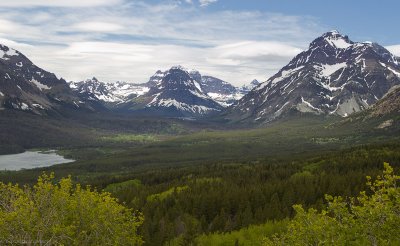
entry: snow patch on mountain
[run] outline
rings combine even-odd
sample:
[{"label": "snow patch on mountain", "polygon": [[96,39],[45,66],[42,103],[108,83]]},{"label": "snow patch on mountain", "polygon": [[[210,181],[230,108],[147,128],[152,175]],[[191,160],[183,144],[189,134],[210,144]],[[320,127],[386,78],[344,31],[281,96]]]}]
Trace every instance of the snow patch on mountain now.
[{"label": "snow patch on mountain", "polygon": [[337,39],[335,38],[331,38],[332,37],[324,39],[333,46],[333,47],[341,49],[346,49],[351,46],[353,45],[349,43],[348,42],[341,38]]},{"label": "snow patch on mountain", "polygon": [[301,112],[310,112],[319,114],[322,113],[322,110],[314,106],[309,102],[307,101],[302,97],[301,98],[301,104],[300,102],[297,106],[297,109]]},{"label": "snow patch on mountain", "polygon": [[[303,68],[305,66],[300,66],[293,69],[283,70],[280,72],[281,74],[280,76],[276,77],[269,81],[269,83],[271,83],[273,85],[280,81],[281,81],[289,77],[295,73]],[[258,87],[257,90],[259,90],[263,88],[264,87]]]},{"label": "snow patch on mountain", "polygon": [[82,95],[84,95],[90,100],[97,100],[109,103],[115,104],[122,103],[130,99],[144,94],[149,91],[149,87],[143,84],[135,84],[124,82],[119,81],[114,83],[107,83],[98,81],[95,77],[84,81],[77,82],[69,81],[70,88]]},{"label": "snow patch on mountain", "polygon": [[378,63],[383,67],[386,68],[392,72],[393,73],[400,78],[400,71],[396,70],[385,64],[381,62]]},{"label": "snow patch on mountain", "polygon": [[207,114],[208,112],[215,111],[215,108],[211,108],[201,105],[197,105],[189,104],[177,101],[176,99],[162,99],[160,100],[154,100],[145,107],[149,107],[155,106],[160,107],[175,107],[175,108],[183,111],[190,112],[196,114]]},{"label": "snow patch on mountain", "polygon": [[52,88],[48,86],[43,84],[36,80],[36,79],[33,78],[29,81],[32,83],[40,90],[48,90]]},{"label": "snow patch on mountain", "polygon": [[1,59],[5,60],[9,60],[9,57],[16,56],[20,55],[19,54],[19,52],[18,52],[14,49],[6,47],[7,46],[0,45],[0,53]]},{"label": "snow patch on mountain", "polygon": [[320,75],[324,77],[329,77],[333,74],[339,70],[344,68],[347,67],[347,63],[345,62],[342,63],[332,64],[333,65],[325,64],[318,66],[317,64],[316,67],[319,71],[320,68]]}]

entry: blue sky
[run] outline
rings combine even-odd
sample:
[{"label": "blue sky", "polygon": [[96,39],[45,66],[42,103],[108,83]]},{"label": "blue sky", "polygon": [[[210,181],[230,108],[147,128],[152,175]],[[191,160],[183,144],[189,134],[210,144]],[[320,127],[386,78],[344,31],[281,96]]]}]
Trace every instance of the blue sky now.
[{"label": "blue sky", "polygon": [[287,15],[308,16],[315,17],[319,25],[326,28],[327,30],[338,29],[343,32],[358,40],[373,40],[384,45],[398,44],[400,40],[400,35],[398,21],[400,2],[395,0],[383,1],[366,0],[364,1],[348,1],[338,0],[334,1],[312,0],[262,0],[236,1],[222,0],[213,5],[213,11],[218,11],[223,9],[248,10],[256,10],[268,12],[283,13]]},{"label": "blue sky", "polygon": [[295,55],[305,49],[311,41],[323,33],[335,29],[347,35],[354,41],[375,41],[385,46],[395,54],[400,55],[400,34],[398,27],[397,15],[400,4],[395,1],[371,1],[260,0],[235,1],[231,0],[150,0],[146,1],[134,0],[1,0],[0,5],[0,42],[20,50],[39,66],[69,80],[81,80],[94,76],[106,82],[121,80],[137,83],[144,82],[158,69],[165,69],[178,64],[198,70],[203,74],[213,75],[237,85],[248,83],[255,78],[263,81],[275,73]]}]

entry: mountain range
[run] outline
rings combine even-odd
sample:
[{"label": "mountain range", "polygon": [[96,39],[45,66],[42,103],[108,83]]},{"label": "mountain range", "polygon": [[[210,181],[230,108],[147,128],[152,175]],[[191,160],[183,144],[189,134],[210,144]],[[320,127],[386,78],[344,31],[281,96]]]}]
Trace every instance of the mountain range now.
[{"label": "mountain range", "polygon": [[69,82],[70,87],[82,97],[88,100],[103,102],[105,106],[120,111],[154,115],[185,116],[199,116],[222,111],[226,107],[230,106],[257,85],[257,80],[252,81],[249,85],[238,88],[227,82],[212,76],[202,76],[198,70],[189,70],[181,66],[174,66],[166,71],[157,70],[154,75],[150,77],[148,82],[140,84],[135,84],[124,82],[109,83],[101,82],[94,77],[94,78],[78,82]]},{"label": "mountain range", "polygon": [[229,121],[238,122],[266,123],[293,114],[333,115],[345,117],[369,108],[380,100],[394,87],[400,85],[400,59],[378,44],[370,42],[355,42],[336,31],[326,33],[312,41],[308,49],[300,53],[274,75],[262,83],[255,80],[245,86],[237,87],[216,77],[202,75],[198,70],[188,70],[181,66],[174,66],[165,71],[158,70],[146,83],[136,84],[125,82],[106,83],[94,78],[78,82],[67,82],[63,79],[38,67],[20,52],[0,44],[0,107],[4,110],[20,110],[40,114],[46,114],[50,112],[61,112],[65,109],[99,111],[104,110],[143,115],[177,117],[203,117],[207,115],[220,115]]}]

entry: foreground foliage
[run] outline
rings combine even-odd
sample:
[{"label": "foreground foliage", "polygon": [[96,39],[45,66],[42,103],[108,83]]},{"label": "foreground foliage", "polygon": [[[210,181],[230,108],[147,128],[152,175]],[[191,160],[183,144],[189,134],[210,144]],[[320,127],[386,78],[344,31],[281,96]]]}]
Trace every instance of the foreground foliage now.
[{"label": "foreground foliage", "polygon": [[287,233],[280,236],[276,237],[271,240],[267,239],[264,245],[400,245],[400,207],[400,187],[397,186],[397,181],[400,180],[400,176],[395,175],[392,168],[386,162],[383,176],[378,176],[375,182],[372,182],[370,177],[367,177],[367,185],[372,193],[369,195],[364,191],[354,198],[344,198],[340,196],[334,197],[327,195],[328,208],[319,213],[314,209],[304,210],[301,205],[294,206],[297,214],[293,220],[289,224]]},{"label": "foreground foliage", "polygon": [[288,220],[287,219],[275,222],[268,222],[264,224],[260,225],[252,225],[248,227],[239,230],[226,233],[213,233],[208,235],[204,234],[196,238],[196,245],[203,246],[213,245],[214,246],[221,246],[244,245],[250,245],[255,246],[262,245],[262,239],[265,237],[271,236],[282,231],[286,230]]},{"label": "foreground foliage", "polygon": [[140,214],[133,214],[132,210],[120,205],[115,198],[110,197],[110,193],[101,193],[93,191],[89,187],[83,188],[79,185],[73,185],[70,177],[61,179],[58,184],[54,184],[54,175],[42,174],[33,188],[26,186],[22,188],[17,185],[0,183],[0,244],[52,245],[142,245],[141,237],[137,235],[137,230],[144,220]]}]

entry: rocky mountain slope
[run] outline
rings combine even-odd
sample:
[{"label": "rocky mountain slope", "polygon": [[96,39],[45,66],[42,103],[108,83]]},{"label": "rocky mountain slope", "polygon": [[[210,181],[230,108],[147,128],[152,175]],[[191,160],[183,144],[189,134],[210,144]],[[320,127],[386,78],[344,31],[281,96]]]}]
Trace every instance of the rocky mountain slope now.
[{"label": "rocky mountain slope", "polygon": [[246,92],[245,90],[241,90],[228,82],[222,80],[212,76],[202,76],[199,72],[195,70],[191,70],[189,73],[192,78],[199,84],[202,91],[222,106],[227,107],[231,105],[244,96]]},{"label": "rocky mountain slope", "polygon": [[346,116],[364,109],[375,103],[381,98],[394,86],[400,84],[400,59],[378,44],[369,42],[353,42],[347,37],[336,31],[331,31],[314,40],[310,45],[309,49],[299,54],[276,74],[247,94],[229,110],[226,117],[232,120],[244,120],[262,122],[268,122],[291,112],[314,113],[312,114]]},{"label": "rocky mountain slope", "polygon": [[393,114],[399,114],[400,112],[400,86],[395,86],[379,101],[372,107],[367,111],[368,115],[372,117],[378,117]]},{"label": "rocky mountain slope", "polygon": [[140,113],[160,115],[177,116],[197,116],[204,115],[221,111],[223,107],[202,91],[200,84],[192,78],[187,70],[180,66],[175,66],[163,73],[158,80],[150,80],[154,82],[154,86],[150,87],[149,91],[143,95],[136,98],[127,103],[125,107],[128,110]]},{"label": "rocky mountain slope", "polygon": [[369,121],[374,123],[376,129],[389,129],[393,130],[395,129],[400,130],[400,86],[395,86],[380,100],[374,105],[353,119],[357,120],[362,120],[364,123]]},{"label": "rocky mountain slope", "polygon": [[256,79],[254,79],[254,80],[249,83],[251,84],[246,84],[240,87],[239,90],[242,94],[246,94],[256,87],[262,83],[260,82]]},{"label": "rocky mountain slope", "polygon": [[[82,97],[90,101],[98,101],[103,103],[109,107],[116,108],[120,107],[124,108],[128,105],[132,105],[132,100],[147,93],[153,88],[157,88],[162,82],[165,77],[169,74],[169,70],[165,71],[158,70],[149,80],[147,83],[139,84],[135,84],[123,82],[109,83],[101,82],[94,78],[78,82],[69,82],[70,87]],[[203,96],[210,98],[219,104],[223,107],[228,107],[238,100],[254,86],[254,82],[248,86],[244,86],[243,88],[238,88],[223,80],[210,76],[203,76],[196,70],[187,70],[180,66],[174,67],[177,68],[188,73],[190,78],[192,79],[196,87]],[[186,89],[194,91],[189,87],[183,87],[180,89]]]},{"label": "rocky mountain slope", "polygon": [[59,111],[66,107],[74,109],[85,109],[94,110],[100,105],[94,104],[86,103],[77,95],[71,90],[65,80],[57,78],[54,74],[46,71],[38,67],[34,64],[25,56],[20,52],[6,46],[0,44],[0,109],[4,110],[7,109],[20,110],[40,114],[44,114],[50,111]]},{"label": "rocky mountain slope", "polygon": [[69,84],[72,89],[78,93],[87,100],[100,101],[104,103],[108,106],[115,106],[119,104],[144,94],[150,90],[148,84],[135,84],[124,82],[119,81],[114,83],[110,83],[100,82],[97,78],[93,77],[92,79],[88,79],[84,81],[76,82],[71,81]]}]

